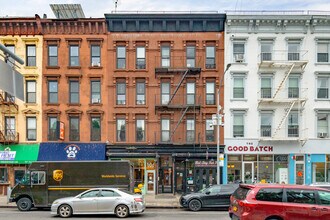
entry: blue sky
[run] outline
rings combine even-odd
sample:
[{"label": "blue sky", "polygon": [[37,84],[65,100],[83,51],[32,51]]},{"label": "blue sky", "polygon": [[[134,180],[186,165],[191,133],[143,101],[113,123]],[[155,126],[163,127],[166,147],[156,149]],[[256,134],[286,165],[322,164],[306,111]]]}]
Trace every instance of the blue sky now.
[{"label": "blue sky", "polygon": [[[198,11],[213,11],[224,12],[227,10],[315,10],[330,11],[330,0],[119,0],[117,11]],[[110,13],[115,10],[114,4],[115,0],[44,0],[0,0],[0,17],[9,16],[24,16],[33,17],[35,13],[41,15],[46,14],[50,18],[55,17],[51,10],[49,4],[81,4],[86,17],[104,17],[104,13]]]}]

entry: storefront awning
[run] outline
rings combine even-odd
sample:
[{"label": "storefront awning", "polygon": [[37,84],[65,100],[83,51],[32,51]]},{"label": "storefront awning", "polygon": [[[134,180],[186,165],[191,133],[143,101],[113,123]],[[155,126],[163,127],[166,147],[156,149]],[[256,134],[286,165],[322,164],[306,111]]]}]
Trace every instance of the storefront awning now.
[{"label": "storefront awning", "polygon": [[38,161],[65,161],[86,160],[105,160],[105,149],[106,143],[41,143],[39,152]]},{"label": "storefront awning", "polygon": [[37,160],[38,156],[39,148],[39,144],[18,144],[16,145],[4,145],[0,146],[0,164],[29,164]]}]

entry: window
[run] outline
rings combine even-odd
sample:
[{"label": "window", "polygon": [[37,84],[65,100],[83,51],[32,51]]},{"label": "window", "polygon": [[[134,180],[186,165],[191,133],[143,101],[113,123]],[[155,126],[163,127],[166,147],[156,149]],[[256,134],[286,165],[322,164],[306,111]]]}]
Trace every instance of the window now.
[{"label": "window", "polygon": [[215,138],[214,132],[214,128],[213,124],[212,119],[206,119],[206,142],[214,142]]},{"label": "window", "polygon": [[100,80],[92,80],[91,83],[91,102],[92,104],[96,104],[101,103],[101,95]]},{"label": "window", "polygon": [[170,140],[170,120],[168,119],[161,119],[161,141],[164,142],[169,142]]},{"label": "window", "polygon": [[5,116],[5,128],[6,140],[12,140],[12,141],[16,140],[16,121],[15,117],[7,116]]},{"label": "window", "polygon": [[52,80],[48,81],[48,103],[58,103],[58,81],[54,80],[55,81]]},{"label": "window", "polygon": [[49,45],[48,48],[48,66],[58,66],[58,46],[56,45]]},{"label": "window", "polygon": [[170,46],[164,46],[164,44],[161,48],[161,67],[170,67]]},{"label": "window", "polygon": [[48,140],[51,141],[56,141],[58,140],[57,129],[57,117],[48,117]]},{"label": "window", "polygon": [[70,94],[69,95],[69,103],[74,104],[80,103],[79,102],[79,81],[75,80],[70,80],[69,83]]},{"label": "window", "polygon": [[118,142],[122,142],[126,141],[126,123],[125,119],[117,119],[117,140]]},{"label": "window", "polygon": [[320,200],[320,202],[322,205],[326,205],[329,206],[330,204],[330,192],[324,191],[318,191],[318,196]]},{"label": "window", "polygon": [[137,82],[136,85],[136,104],[139,105],[144,105],[146,104],[145,97],[145,82]]},{"label": "window", "polygon": [[98,197],[99,193],[99,190],[92,190],[90,191],[89,191],[85,193],[81,196],[81,198],[85,198]]},{"label": "window", "polygon": [[161,84],[161,101],[162,105],[167,105],[169,103],[170,99],[170,83],[164,82],[162,83]]},{"label": "window", "polygon": [[186,51],[186,59],[187,67],[195,67],[195,46],[187,46]]},{"label": "window", "polygon": [[116,192],[115,192],[111,190],[101,190],[101,196],[104,197],[121,197],[121,195]]},{"label": "window", "polygon": [[31,174],[31,184],[34,185],[45,185],[46,179],[46,175],[44,171],[32,171]]},{"label": "window", "polygon": [[241,42],[234,42],[233,45],[233,50],[234,62],[244,62],[245,48],[245,43]]},{"label": "window", "polygon": [[146,69],[145,49],[145,47],[137,47],[136,50],[136,69]]},{"label": "window", "polygon": [[186,85],[187,92],[186,96],[187,94],[186,100],[187,98],[187,105],[194,105],[195,103],[195,83],[193,82],[188,82]]},{"label": "window", "polygon": [[16,170],[15,168],[14,172],[15,184],[20,183],[21,183],[23,179],[25,174],[25,170]]},{"label": "window", "polygon": [[318,76],[317,79],[317,98],[320,99],[329,99],[329,81],[330,77],[328,76]]},{"label": "window", "polygon": [[323,113],[318,113],[317,116],[317,137],[320,138],[325,138],[329,137],[328,133],[329,129],[329,113],[325,112]]},{"label": "window", "polygon": [[187,142],[194,142],[195,140],[195,120],[193,119],[187,119],[186,122],[186,138]]},{"label": "window", "polygon": [[80,65],[79,60],[79,46],[77,45],[70,45],[69,48],[70,52],[69,50],[69,57],[70,55],[69,62],[69,66],[75,67],[73,66],[78,66]]},{"label": "window", "polygon": [[300,59],[300,43],[296,42],[289,42],[288,45],[288,60],[293,61],[301,60]]},{"label": "window", "polygon": [[117,49],[117,69],[125,69],[126,67],[126,47],[124,46],[118,46]]},{"label": "window", "polygon": [[281,188],[266,188],[264,189],[260,189],[257,194],[256,196],[256,200],[262,201],[275,202],[282,202],[283,196],[283,189]]},{"label": "window", "polygon": [[207,46],[206,49],[206,69],[214,69],[216,68],[215,59],[215,47],[213,46]]},{"label": "window", "polygon": [[91,66],[94,67],[100,67],[101,65],[101,56],[100,45],[91,45]]},{"label": "window", "polygon": [[290,203],[294,203],[311,204],[316,204],[315,197],[315,192],[311,190],[295,189],[287,189],[286,193],[287,195],[287,202]]},{"label": "window", "polygon": [[261,113],[261,126],[260,130],[261,132],[260,136],[263,137],[271,137],[272,133],[272,113]]},{"label": "window", "polygon": [[288,98],[299,98],[299,86],[300,82],[299,77],[289,77],[288,82]]},{"label": "window", "polygon": [[79,141],[80,139],[79,122],[79,117],[74,116],[70,116],[69,119],[69,140],[72,141]]},{"label": "window", "polygon": [[145,120],[143,119],[137,119],[136,122],[136,141],[138,142],[145,141]]},{"label": "window", "polygon": [[240,112],[234,112],[233,115],[233,137],[244,137],[244,113]]},{"label": "window", "polygon": [[91,141],[100,141],[101,139],[101,121],[100,117],[91,117]]},{"label": "window", "polygon": [[0,168],[0,183],[7,183],[8,181],[8,172],[7,168]]},{"label": "window", "polygon": [[117,100],[116,104],[119,105],[125,105],[126,103],[126,83],[123,83],[119,82],[116,87],[117,89]]},{"label": "window", "polygon": [[272,98],[272,77],[268,77],[269,76],[265,77],[261,77],[261,98]]},{"label": "window", "polygon": [[36,66],[36,46],[34,45],[27,45],[26,48],[26,66]]},{"label": "window", "polygon": [[[5,45],[7,49],[13,53],[15,53],[15,45]],[[15,60],[11,57],[9,57],[8,60],[10,62],[8,62],[10,66],[13,66],[15,64]]]},{"label": "window", "polygon": [[239,76],[237,75],[233,77],[233,98],[236,99],[243,99],[245,96],[244,91],[245,77],[243,76]]},{"label": "window", "polygon": [[317,62],[329,62],[329,43],[318,43],[317,46]]},{"label": "window", "polygon": [[261,42],[261,61],[268,61],[272,60],[272,51],[273,43],[271,42]]},{"label": "window", "polygon": [[26,126],[27,132],[26,137],[28,141],[35,141],[37,137],[37,124],[36,117],[27,117],[26,120]]},{"label": "window", "polygon": [[215,83],[213,82],[206,82],[206,105],[215,105]]},{"label": "window", "polygon": [[36,103],[36,81],[34,80],[28,80],[30,81],[26,81],[26,102],[29,103]]},{"label": "window", "polygon": [[288,117],[288,137],[299,137],[299,117],[298,112],[290,112],[289,116]]}]

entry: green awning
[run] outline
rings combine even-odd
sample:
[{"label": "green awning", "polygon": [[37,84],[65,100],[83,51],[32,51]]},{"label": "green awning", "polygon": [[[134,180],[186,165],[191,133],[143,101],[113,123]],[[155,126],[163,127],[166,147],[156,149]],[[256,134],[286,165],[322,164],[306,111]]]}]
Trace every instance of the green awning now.
[{"label": "green awning", "polygon": [[29,164],[35,161],[37,161],[39,150],[39,144],[18,144],[16,145],[1,145],[0,148],[0,164]]}]

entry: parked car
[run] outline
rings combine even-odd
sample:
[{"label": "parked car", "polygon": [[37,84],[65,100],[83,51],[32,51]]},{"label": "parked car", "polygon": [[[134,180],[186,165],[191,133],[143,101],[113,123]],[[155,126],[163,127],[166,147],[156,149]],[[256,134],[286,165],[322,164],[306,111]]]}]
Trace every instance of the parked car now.
[{"label": "parked car", "polygon": [[181,196],[180,201],[180,205],[185,208],[189,208],[192,211],[198,211],[203,208],[210,208],[229,207],[230,203],[230,197],[233,192],[238,188],[238,184],[228,184],[226,185],[214,185],[203,189],[197,192],[193,193],[186,194]]},{"label": "parked car", "polygon": [[330,191],[330,183],[328,182],[317,182],[312,184],[309,186],[313,186],[322,188],[329,189]]},{"label": "parked car", "polygon": [[230,199],[229,215],[231,219],[248,220],[290,220],[294,219],[305,220],[323,220],[330,219],[330,190],[317,187],[298,185],[276,184],[258,184],[254,185],[244,184],[240,184],[239,188],[234,192]]},{"label": "parked car", "polygon": [[130,214],[136,213],[140,213],[144,212],[145,208],[145,204],[142,195],[134,194],[128,191],[119,189],[111,188],[96,188],[85,191],[74,197],[68,197],[55,200],[52,204],[51,209],[51,215],[58,215],[62,217],[70,217],[71,215],[88,214],[116,214],[117,217],[122,218],[126,217]]}]

